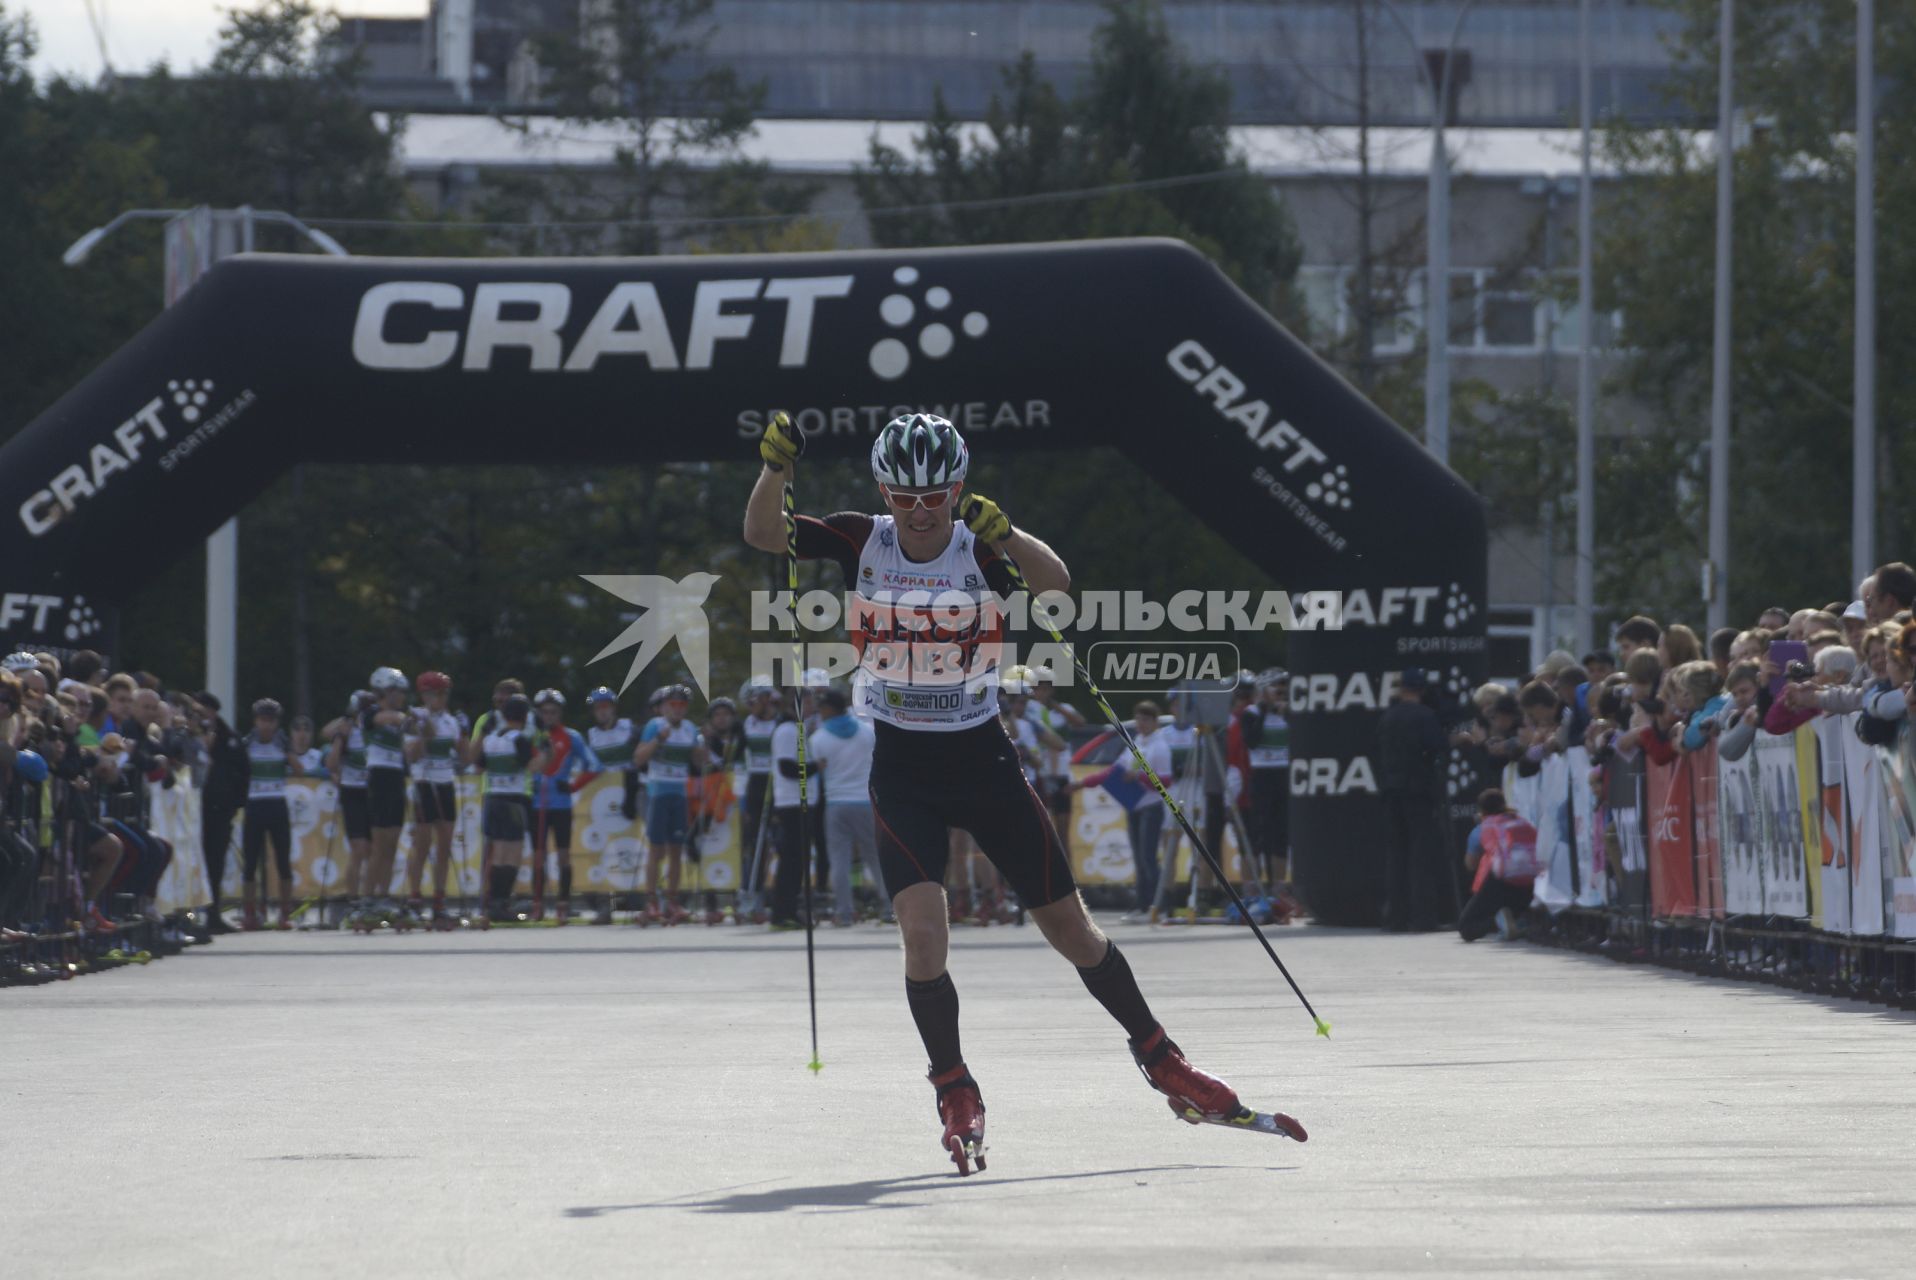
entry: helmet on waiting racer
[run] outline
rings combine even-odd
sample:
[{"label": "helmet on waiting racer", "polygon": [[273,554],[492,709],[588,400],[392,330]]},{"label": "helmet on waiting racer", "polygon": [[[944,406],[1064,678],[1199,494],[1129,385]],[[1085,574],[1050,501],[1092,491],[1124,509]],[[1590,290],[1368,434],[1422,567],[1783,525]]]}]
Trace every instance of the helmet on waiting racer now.
[{"label": "helmet on waiting racer", "polygon": [[394,690],[403,691],[407,689],[407,681],[401,670],[388,666],[376,668],[368,681],[372,690],[381,693]]},{"label": "helmet on waiting racer", "polygon": [[1028,665],[1018,664],[1003,669],[1000,673],[999,682],[1001,695],[1010,696],[1025,696],[1029,694],[1035,681],[1034,673]]},{"label": "helmet on waiting racer", "polygon": [[535,706],[550,704],[563,708],[565,704],[565,697],[558,689],[549,687],[538,691],[533,700]]},{"label": "helmet on waiting racer", "polygon": [[450,677],[444,673],[436,671],[428,671],[420,674],[416,679],[415,683],[417,690],[421,692],[442,691],[449,691],[453,685]]},{"label": "helmet on waiting racer", "polygon": [[767,696],[776,694],[776,687],[770,676],[754,675],[741,685],[738,695],[739,700],[749,702],[760,696]]},{"label": "helmet on waiting racer", "polygon": [[616,704],[618,697],[608,686],[600,686],[593,689],[587,696],[586,701],[588,705],[596,705],[602,703],[611,703]]},{"label": "helmet on waiting racer", "polygon": [[880,431],[872,447],[871,462],[874,479],[884,485],[909,488],[931,488],[963,481],[968,471],[968,450],[962,438],[950,421],[931,414],[913,413],[895,418]]}]

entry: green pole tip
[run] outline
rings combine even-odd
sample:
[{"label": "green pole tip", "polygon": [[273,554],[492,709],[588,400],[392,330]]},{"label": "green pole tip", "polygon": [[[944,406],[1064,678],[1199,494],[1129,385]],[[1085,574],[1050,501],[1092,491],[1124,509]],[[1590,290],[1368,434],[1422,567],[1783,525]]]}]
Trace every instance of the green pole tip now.
[{"label": "green pole tip", "polygon": [[815,1075],[822,1071],[824,1064],[819,1059],[814,1059],[807,1064],[807,1069]]},{"label": "green pole tip", "polygon": [[1320,1017],[1315,1019],[1316,1027],[1316,1034],[1325,1038],[1329,1038],[1331,1033],[1331,1024]]}]

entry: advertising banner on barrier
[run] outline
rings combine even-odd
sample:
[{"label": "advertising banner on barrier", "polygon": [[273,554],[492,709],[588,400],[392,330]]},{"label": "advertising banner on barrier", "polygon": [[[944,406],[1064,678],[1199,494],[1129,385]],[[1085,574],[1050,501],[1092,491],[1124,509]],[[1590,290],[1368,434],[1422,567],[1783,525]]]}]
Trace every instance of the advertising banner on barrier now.
[{"label": "advertising banner on barrier", "polygon": [[1589,753],[1583,746],[1575,746],[1566,752],[1570,783],[1570,800],[1575,869],[1575,903],[1581,907],[1600,907],[1608,900],[1605,866],[1604,824],[1596,798]]},{"label": "advertising banner on barrier", "polygon": [[1658,916],[1694,915],[1697,911],[1692,823],[1692,787],[1687,760],[1680,758],[1667,765],[1646,762],[1645,771],[1648,812],[1650,889],[1653,909]]},{"label": "advertising banner on barrier", "polygon": [[1893,748],[1881,753],[1884,796],[1882,839],[1889,896],[1886,925],[1898,937],[1916,937],[1916,736],[1906,721]]},{"label": "advertising banner on barrier", "polygon": [[1606,836],[1609,846],[1609,863],[1614,868],[1617,906],[1641,912],[1648,904],[1648,871],[1645,760],[1640,753],[1626,759],[1613,756],[1605,767],[1605,791],[1604,802]]},{"label": "advertising banner on barrier", "polygon": [[1696,889],[1698,913],[1720,919],[1724,914],[1724,895],[1718,808],[1718,758],[1714,737],[1702,749],[1687,754],[1686,762],[1690,771],[1693,812],[1692,824],[1694,864],[1693,878]]},{"label": "advertising banner on barrier", "polygon": [[1819,865],[1817,869],[1817,902],[1821,912],[1821,927],[1837,932],[1848,932],[1852,926],[1846,811],[1844,795],[1844,745],[1850,730],[1842,720],[1824,717],[1811,722],[1818,768],[1815,801]]},{"label": "advertising banner on barrier", "polygon": [[1776,736],[1760,732],[1746,758],[1755,760],[1759,825],[1757,836],[1762,914],[1805,919],[1810,910],[1801,790],[1798,783],[1798,736]]},{"label": "advertising banner on barrier", "polygon": [[1717,766],[1719,839],[1725,910],[1729,915],[1759,915],[1764,913],[1763,877],[1762,811],[1755,751],[1751,750],[1734,760],[1719,758]]},{"label": "advertising banner on barrier", "polygon": [[1575,899],[1575,860],[1571,796],[1571,771],[1565,754],[1553,753],[1545,757],[1534,788],[1533,813],[1524,814],[1537,830],[1537,853],[1542,871],[1536,878],[1534,890],[1536,901],[1554,913],[1571,905]]},{"label": "advertising banner on barrier", "polygon": [[1822,877],[1823,855],[1822,795],[1819,780],[1821,766],[1819,740],[1812,724],[1796,728],[1793,734],[1797,796],[1796,817],[1801,829],[1800,848],[1805,866],[1806,916],[1814,927],[1825,927]]},{"label": "advertising banner on barrier", "polygon": [[1855,730],[1860,711],[1829,720],[1833,734],[1842,738],[1844,806],[1846,815],[1845,842],[1852,933],[1869,936],[1881,935],[1884,927],[1884,877],[1882,853],[1884,792],[1880,778],[1882,752],[1864,743]]}]

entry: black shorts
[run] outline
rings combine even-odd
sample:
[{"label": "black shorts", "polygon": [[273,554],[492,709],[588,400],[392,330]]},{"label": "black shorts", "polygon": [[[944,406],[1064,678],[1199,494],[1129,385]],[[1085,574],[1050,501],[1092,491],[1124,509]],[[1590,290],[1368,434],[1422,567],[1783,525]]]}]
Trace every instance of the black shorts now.
[{"label": "black shorts", "polygon": [[998,720],[957,732],[911,731],[879,722],[870,783],[880,862],[888,893],[894,896],[914,883],[943,884],[949,855],[948,830],[954,827],[967,831],[1027,907],[1040,907],[1070,896],[1076,888],[1067,853],[1044,803],[1026,779],[1015,748]]},{"label": "black shorts", "polygon": [[265,853],[270,840],[275,859],[275,867],[284,889],[290,893],[292,844],[289,803],[285,798],[249,799],[245,807],[242,834],[242,883],[263,879]]},{"label": "black shorts", "polygon": [[403,769],[368,769],[367,801],[371,827],[376,828],[393,828],[405,825],[406,778]]},{"label": "black shorts", "polygon": [[455,822],[457,818],[456,790],[453,783],[420,781],[414,784],[415,820],[420,823]]},{"label": "black shorts", "polygon": [[343,787],[339,789],[341,816],[347,840],[365,840],[369,838],[371,826],[367,787]]},{"label": "black shorts", "polygon": [[495,794],[485,797],[482,815],[482,827],[485,838],[492,841],[518,842],[523,840],[528,830],[529,798],[522,794]]},{"label": "black shorts", "polygon": [[573,827],[573,810],[569,808],[544,808],[537,810],[534,821],[534,834],[551,837],[545,846],[562,852],[570,852]]}]

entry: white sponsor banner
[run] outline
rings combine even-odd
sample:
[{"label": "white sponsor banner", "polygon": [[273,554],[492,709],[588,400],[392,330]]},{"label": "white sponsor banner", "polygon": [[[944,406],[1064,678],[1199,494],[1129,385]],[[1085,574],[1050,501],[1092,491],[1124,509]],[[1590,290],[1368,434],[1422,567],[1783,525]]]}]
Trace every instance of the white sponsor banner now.
[{"label": "white sponsor banner", "polygon": [[1581,907],[1601,907],[1607,900],[1603,834],[1596,798],[1588,750],[1578,745],[1568,750],[1565,756],[1568,776],[1572,841],[1577,870],[1575,903]]},{"label": "white sponsor banner", "polygon": [[1843,736],[1845,811],[1847,816],[1846,843],[1851,932],[1860,935],[1878,935],[1883,932],[1884,914],[1883,860],[1882,853],[1884,793],[1881,777],[1881,751],[1864,743],[1855,731],[1860,712],[1831,719],[1832,732]]},{"label": "white sponsor banner", "polygon": [[1764,877],[1765,849],[1765,825],[1756,754],[1753,749],[1734,761],[1718,757],[1720,845],[1724,879],[1725,909],[1729,915],[1759,915],[1765,913]]},{"label": "white sponsor banner", "polygon": [[1808,916],[1809,906],[1795,740],[1791,735],[1777,736],[1759,732],[1748,757],[1756,760],[1760,817],[1758,841],[1763,914],[1801,918]]}]

